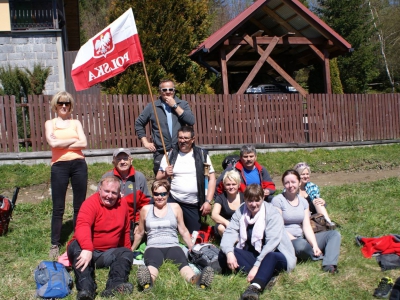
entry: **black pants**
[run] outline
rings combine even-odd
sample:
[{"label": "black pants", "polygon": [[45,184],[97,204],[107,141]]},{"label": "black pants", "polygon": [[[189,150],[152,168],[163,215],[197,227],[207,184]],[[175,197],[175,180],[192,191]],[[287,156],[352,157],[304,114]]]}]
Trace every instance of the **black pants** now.
[{"label": "black pants", "polygon": [[94,272],[95,268],[101,268],[110,267],[108,278],[106,285],[106,289],[112,289],[122,283],[127,283],[133,260],[133,253],[130,249],[122,247],[116,248],[112,248],[104,252],[95,250],[93,253],[92,261],[83,272],[75,267],[78,258],[82,250],[78,242],[75,240],[68,246],[67,253],[70,261],[74,270],[76,287],[78,291],[85,290],[89,291],[93,293],[96,291],[97,287],[95,280],[95,274]]},{"label": "black pants", "polygon": [[202,224],[201,221],[201,212],[198,204],[188,204],[179,202],[171,196],[172,202],[179,204],[182,210],[183,214],[184,223],[188,230],[191,235],[194,231],[196,231],[200,230]]},{"label": "black pants", "polygon": [[86,197],[87,187],[87,179],[88,177],[86,160],[82,159],[76,159],[76,160],[56,162],[51,166],[51,186],[53,207],[51,225],[51,245],[59,245],[60,243],[62,225],[65,208],[65,198],[70,178],[73,194],[73,208],[74,212],[73,217],[73,227],[75,228],[76,219],[81,206]]}]

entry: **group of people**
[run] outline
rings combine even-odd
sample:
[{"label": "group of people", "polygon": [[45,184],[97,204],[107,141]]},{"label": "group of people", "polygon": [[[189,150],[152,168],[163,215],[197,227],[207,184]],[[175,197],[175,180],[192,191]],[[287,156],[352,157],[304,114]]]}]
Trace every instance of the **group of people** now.
[{"label": "group of people", "polygon": [[[185,280],[204,289],[211,284],[214,275],[212,267],[205,267],[197,276],[187,262],[187,257],[179,244],[178,232],[190,251],[193,245],[191,234],[201,229],[203,216],[211,215],[216,224],[214,228],[216,235],[221,237],[219,261],[224,270],[242,271],[246,273],[249,286],[240,299],[256,299],[278,272],[293,270],[297,260],[322,259],[322,269],[333,274],[338,272],[337,265],[340,248],[340,234],[334,230],[314,234],[310,224],[310,212],[322,213],[329,224],[333,224],[325,208],[325,202],[320,196],[318,187],[310,182],[310,167],[305,163],[300,163],[282,175],[283,193],[274,197],[276,189],[268,171],[257,162],[257,152],[253,145],[242,145],[239,161],[229,164],[217,180],[210,157],[206,150],[195,145],[194,116],[187,102],[176,97],[174,83],[170,80],[164,80],[159,84],[160,98],[155,103],[156,115],[151,104],[147,106],[135,122],[135,130],[144,147],[153,152],[155,180],[152,185],[150,195],[144,175],[133,168],[130,150],[121,148],[114,151],[112,161],[114,168],[102,177],[97,192],[85,200],[87,185],[87,167],[82,151],[88,144],[80,122],[71,118],[75,100],[66,92],[60,92],[53,97],[50,108],[58,115],[45,123],[46,138],[52,150],[51,181],[53,206],[50,257],[55,260],[59,255],[62,223],[65,206],[65,195],[70,179],[72,184],[74,216],[73,221],[74,234],[67,247],[67,254],[74,270],[78,293],[77,299],[94,299],[97,288],[94,277],[95,268],[109,267],[110,271],[105,290],[100,294],[105,297],[133,292],[133,286],[128,279],[133,259],[133,252],[145,238],[146,244],[143,266],[138,267],[137,276],[139,286],[145,291],[151,289],[158,275],[158,271],[163,262],[168,259],[178,266],[179,272]],[[150,121],[153,143],[146,140],[145,127]],[[164,156],[164,147],[169,154]]]}]

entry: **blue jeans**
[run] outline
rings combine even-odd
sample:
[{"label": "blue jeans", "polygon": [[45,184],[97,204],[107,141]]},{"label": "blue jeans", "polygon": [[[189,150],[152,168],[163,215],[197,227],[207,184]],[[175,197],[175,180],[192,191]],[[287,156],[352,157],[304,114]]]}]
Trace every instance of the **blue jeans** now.
[{"label": "blue jeans", "polygon": [[[286,270],[287,268],[287,262],[286,258],[282,253],[278,252],[270,252],[265,256],[260,265],[257,273],[251,283],[255,283],[259,284],[262,291],[273,276],[274,273]],[[259,253],[255,253],[238,248],[234,248],[234,254],[237,260],[239,267],[237,268],[245,273],[249,273],[257,259]],[[220,254],[219,260],[221,267],[225,268],[227,264],[226,257],[224,254],[222,260]]]},{"label": "blue jeans", "polygon": [[76,159],[76,160],[56,162],[51,167],[51,186],[53,207],[51,225],[51,245],[60,245],[62,224],[65,207],[65,198],[70,178],[73,192],[73,208],[74,212],[73,219],[73,228],[75,228],[76,219],[81,205],[86,198],[88,173],[87,172],[87,165],[85,159]]}]

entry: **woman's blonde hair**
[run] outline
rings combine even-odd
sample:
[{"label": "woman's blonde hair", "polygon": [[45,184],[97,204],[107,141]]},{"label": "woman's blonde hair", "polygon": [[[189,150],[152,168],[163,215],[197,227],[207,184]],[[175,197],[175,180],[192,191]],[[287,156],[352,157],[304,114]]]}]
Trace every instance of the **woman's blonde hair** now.
[{"label": "woman's blonde hair", "polygon": [[75,101],[72,96],[72,95],[65,91],[61,91],[56,94],[53,97],[50,103],[50,106],[53,112],[56,112],[57,110],[57,103],[58,101],[65,102],[69,102],[71,103],[69,107],[69,112],[72,112],[74,107]]},{"label": "woman's blonde hair", "polygon": [[241,180],[240,175],[236,170],[230,170],[225,173],[223,177],[223,182],[224,184],[226,179],[236,182],[240,187]]},{"label": "woman's blonde hair", "polygon": [[311,171],[309,165],[305,162],[300,162],[296,164],[293,168],[293,170],[297,171],[299,174],[303,174],[301,173],[306,169],[308,170],[311,175]]}]

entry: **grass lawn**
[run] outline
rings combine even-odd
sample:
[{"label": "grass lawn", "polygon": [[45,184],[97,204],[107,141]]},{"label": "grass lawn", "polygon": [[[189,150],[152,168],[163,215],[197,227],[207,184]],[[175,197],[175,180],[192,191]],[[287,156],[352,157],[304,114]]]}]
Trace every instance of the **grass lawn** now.
[{"label": "grass lawn", "polygon": [[[366,184],[363,183],[333,187],[322,187],[321,192],[328,205],[328,211],[333,220],[341,225],[342,244],[339,262],[339,274],[333,276],[320,271],[321,262],[309,262],[298,265],[292,273],[280,275],[277,283],[271,291],[266,291],[261,295],[261,299],[373,299],[372,294],[380,278],[387,275],[395,279],[400,276],[400,269],[382,272],[374,259],[367,259],[362,256],[360,249],[355,243],[354,236],[359,235],[370,237],[400,232],[399,211],[400,179],[395,177]],[[49,198],[38,204],[18,204],[14,212],[8,235],[0,237],[0,299],[34,299],[35,287],[33,271],[40,261],[48,259],[51,211],[52,204]],[[259,155],[259,160],[268,167],[271,162],[271,173],[278,175],[298,161],[304,160],[310,163],[313,170],[329,172],[349,169],[354,170],[395,166],[399,165],[398,151],[400,147],[396,145],[337,150],[333,151],[321,150]],[[227,276],[217,275],[211,288],[205,291],[200,291],[185,283],[174,266],[166,262],[160,270],[160,275],[151,293],[145,294],[137,292],[136,277],[136,265],[131,272],[130,281],[136,285],[133,295],[114,299],[237,299],[247,286],[245,277],[240,274]],[[48,167],[43,167],[42,171],[37,171],[38,167],[31,169],[17,166],[17,175],[11,171],[0,185],[0,191],[7,185],[12,185],[15,179],[17,183],[23,177],[29,179],[31,183],[47,179],[43,172],[49,172]],[[64,216],[63,245],[62,252],[72,232],[72,208],[68,207]],[[108,271],[103,269],[96,271],[98,288],[99,293],[104,289]],[[218,171],[222,157],[218,156],[212,159]],[[65,299],[76,299],[76,288],[73,294]],[[5,170],[0,167],[3,175]]]}]

